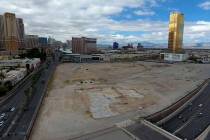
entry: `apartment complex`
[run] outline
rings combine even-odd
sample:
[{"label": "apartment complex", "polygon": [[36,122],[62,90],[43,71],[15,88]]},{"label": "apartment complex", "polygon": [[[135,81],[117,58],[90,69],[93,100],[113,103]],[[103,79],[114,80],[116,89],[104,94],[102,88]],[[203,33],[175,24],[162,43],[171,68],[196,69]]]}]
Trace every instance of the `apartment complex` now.
[{"label": "apartment complex", "polygon": [[25,44],[26,48],[35,48],[39,47],[39,37],[36,35],[25,35]]},{"label": "apartment complex", "polygon": [[78,38],[73,37],[72,40],[72,51],[73,53],[82,54],[88,54],[96,52],[97,50],[96,43],[97,45],[97,39],[93,38],[88,38],[84,37]]},{"label": "apartment complex", "polygon": [[19,37],[19,45],[22,49],[24,47],[24,43],[25,31],[24,26],[23,19],[19,18],[17,18],[17,30]]},{"label": "apartment complex", "polygon": [[47,37],[40,37],[38,38],[39,42],[39,46],[42,47],[47,47],[48,43],[48,41]]},{"label": "apartment complex", "polygon": [[183,41],[184,25],[184,14],[183,14],[179,12],[172,12],[170,15],[169,32],[168,46],[169,50],[173,52],[173,53],[180,52],[182,49]]},{"label": "apartment complex", "polygon": [[3,42],[4,38],[4,34],[3,32],[4,30],[4,26],[3,15],[0,15],[0,49],[2,50],[4,47],[4,40]]},{"label": "apartment complex", "polygon": [[9,51],[16,51],[20,48],[23,47],[24,41],[24,27],[23,20],[19,18],[16,18],[15,14],[11,13],[5,13],[5,14],[0,16],[0,45],[1,49]]}]

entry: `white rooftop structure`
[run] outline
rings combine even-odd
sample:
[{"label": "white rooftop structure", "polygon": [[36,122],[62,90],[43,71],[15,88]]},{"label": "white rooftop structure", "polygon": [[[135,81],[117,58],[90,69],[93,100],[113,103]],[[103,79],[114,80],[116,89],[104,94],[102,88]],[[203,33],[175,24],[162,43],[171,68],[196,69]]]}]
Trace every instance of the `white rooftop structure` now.
[{"label": "white rooftop structure", "polygon": [[189,57],[189,55],[187,54],[183,54],[169,53],[162,53],[160,54],[164,56],[164,60],[167,61],[179,62],[186,61]]},{"label": "white rooftop structure", "polygon": [[40,63],[40,59],[39,58],[35,58],[31,59],[26,58],[24,59],[18,59],[4,60],[0,60],[0,67],[26,67],[26,63],[27,64],[33,65],[31,64],[36,65],[38,63]]}]

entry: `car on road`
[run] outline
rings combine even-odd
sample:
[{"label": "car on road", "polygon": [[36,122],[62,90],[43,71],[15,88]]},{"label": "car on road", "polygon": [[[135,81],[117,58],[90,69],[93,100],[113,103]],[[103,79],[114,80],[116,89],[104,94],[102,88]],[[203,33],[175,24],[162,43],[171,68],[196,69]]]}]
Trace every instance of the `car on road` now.
[{"label": "car on road", "polygon": [[1,127],[4,123],[4,121],[1,121],[0,124]]},{"label": "car on road", "polygon": [[4,118],[6,115],[7,114],[3,113],[0,115],[0,119]]},{"label": "car on road", "polygon": [[15,109],[15,107],[13,107],[9,109],[11,110],[9,111],[13,112]]},{"label": "car on road", "polygon": [[201,107],[204,105],[202,104],[197,105],[200,107]]},{"label": "car on road", "polygon": [[196,116],[201,117],[203,116],[203,113],[199,112],[201,113],[197,113],[199,114]]},{"label": "car on road", "polygon": [[180,116],[179,114],[178,119],[182,119],[183,118],[181,114]]}]

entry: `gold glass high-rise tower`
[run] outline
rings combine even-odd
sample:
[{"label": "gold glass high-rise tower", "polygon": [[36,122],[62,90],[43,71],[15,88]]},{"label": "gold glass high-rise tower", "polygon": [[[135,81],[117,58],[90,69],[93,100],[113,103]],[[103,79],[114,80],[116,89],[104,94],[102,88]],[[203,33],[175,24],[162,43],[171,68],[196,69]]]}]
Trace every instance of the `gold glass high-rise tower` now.
[{"label": "gold glass high-rise tower", "polygon": [[169,50],[173,52],[173,53],[180,52],[182,49],[183,41],[184,25],[184,14],[183,14],[179,12],[172,12],[170,15],[169,32],[168,46]]}]

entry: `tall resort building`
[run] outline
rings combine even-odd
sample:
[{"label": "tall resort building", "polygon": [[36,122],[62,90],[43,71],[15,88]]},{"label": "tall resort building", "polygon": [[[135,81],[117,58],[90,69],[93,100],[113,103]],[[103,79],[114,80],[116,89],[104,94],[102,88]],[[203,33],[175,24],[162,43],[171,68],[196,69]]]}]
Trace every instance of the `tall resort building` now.
[{"label": "tall resort building", "polygon": [[168,49],[174,53],[177,53],[181,51],[182,50],[183,42],[184,25],[184,14],[183,14],[179,12],[171,12],[170,16],[169,31],[168,48]]},{"label": "tall resort building", "polygon": [[0,15],[0,50],[3,50],[4,48],[4,24],[3,17],[4,16]]},{"label": "tall resort building", "polygon": [[16,18],[15,14],[10,13],[6,13],[3,15],[4,25],[4,37],[5,49],[9,51],[17,51],[18,49],[18,38],[17,25]]},{"label": "tall resort building", "polygon": [[24,26],[23,19],[21,18],[17,18],[16,21],[17,28],[18,38],[18,45],[20,48],[24,48],[25,47],[24,44],[25,31]]},{"label": "tall resort building", "polygon": [[24,24],[22,19],[20,18],[16,18],[15,14],[11,13],[4,13],[4,15],[0,15],[0,49],[8,51],[12,53],[13,52],[18,51],[19,48],[24,47],[24,34],[25,36],[24,29]]}]

